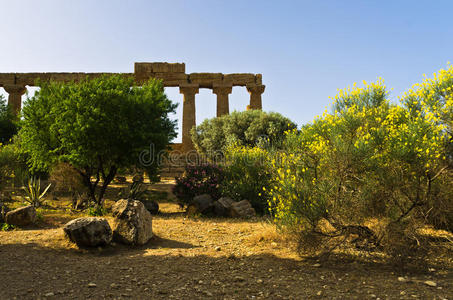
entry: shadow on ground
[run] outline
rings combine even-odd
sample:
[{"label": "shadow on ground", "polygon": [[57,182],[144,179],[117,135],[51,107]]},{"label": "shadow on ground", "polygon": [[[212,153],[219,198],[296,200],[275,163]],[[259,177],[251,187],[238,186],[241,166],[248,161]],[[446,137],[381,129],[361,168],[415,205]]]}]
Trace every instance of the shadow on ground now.
[{"label": "shadow on ground", "polygon": [[[404,282],[398,280],[399,273],[387,265],[375,263],[362,263],[333,257],[319,266],[309,262],[281,258],[267,254],[238,257],[231,255],[208,256],[204,255],[192,255],[190,251],[194,246],[189,244],[156,237],[147,245],[140,247],[117,246],[99,250],[52,249],[33,244],[0,244],[0,283],[1,299],[7,299],[15,297],[22,299],[34,299],[45,296],[57,299],[115,298],[122,297],[162,299],[172,298],[181,299],[229,298],[244,299],[250,298],[283,299],[294,298],[298,299],[317,298],[354,298],[361,299],[373,297],[400,298],[445,298],[453,292],[453,278],[451,270],[437,270],[428,274],[404,274],[408,277]],[[163,254],[157,250],[162,247],[171,248],[176,252]],[[432,288],[423,282],[427,280],[433,281],[438,285]]]}]

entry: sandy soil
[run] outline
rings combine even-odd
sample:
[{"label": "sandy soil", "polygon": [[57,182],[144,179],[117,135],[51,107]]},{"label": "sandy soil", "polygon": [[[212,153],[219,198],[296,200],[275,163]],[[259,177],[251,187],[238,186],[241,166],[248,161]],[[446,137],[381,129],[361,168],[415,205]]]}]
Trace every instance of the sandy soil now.
[{"label": "sandy soil", "polygon": [[[118,299],[122,298],[147,299],[321,299],[453,299],[453,275],[451,264],[437,266],[434,262],[424,269],[408,272],[377,261],[364,262],[356,258],[336,257],[320,262],[300,259],[288,244],[267,220],[262,218],[246,220],[187,218],[174,203],[162,203],[162,214],[154,218],[153,225],[155,236],[147,245],[133,248],[119,245],[114,245],[101,249],[79,249],[65,241],[61,225],[77,216],[70,213],[62,213],[60,209],[42,211],[44,221],[36,228],[0,232],[0,299]],[[437,286],[430,286],[425,281],[433,281]],[[160,188],[169,188],[161,184]]]}]

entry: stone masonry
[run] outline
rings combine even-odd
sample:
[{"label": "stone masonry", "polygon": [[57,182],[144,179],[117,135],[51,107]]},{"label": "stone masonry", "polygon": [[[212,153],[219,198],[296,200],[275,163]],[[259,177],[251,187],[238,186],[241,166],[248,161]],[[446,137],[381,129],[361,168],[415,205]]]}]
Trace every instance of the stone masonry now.
[{"label": "stone masonry", "polygon": [[133,76],[138,85],[151,78],[161,79],[165,87],[179,87],[180,92],[183,96],[183,124],[182,151],[187,152],[193,149],[193,147],[190,136],[190,130],[196,123],[195,117],[196,115],[195,95],[198,93],[200,88],[205,88],[212,89],[213,93],[217,95],[217,116],[221,116],[229,113],[229,94],[231,94],[233,86],[241,86],[246,88],[250,95],[250,103],[246,109],[262,109],[262,101],[261,96],[266,87],[262,84],[262,74],[239,73],[233,74],[211,73],[195,73],[185,74],[185,63],[168,63],[164,62],[146,63],[135,63],[134,73],[0,73],[0,86],[9,94],[8,103],[17,115],[21,109],[21,97],[26,91],[26,86],[36,86],[38,81],[51,81],[76,82],[87,78],[92,78],[107,74],[107,75],[120,74],[124,76]]}]

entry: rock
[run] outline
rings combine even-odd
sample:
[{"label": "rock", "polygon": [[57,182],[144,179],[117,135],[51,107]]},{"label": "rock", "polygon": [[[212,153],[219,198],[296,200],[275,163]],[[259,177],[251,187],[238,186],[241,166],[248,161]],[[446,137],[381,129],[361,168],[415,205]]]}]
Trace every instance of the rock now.
[{"label": "rock", "polygon": [[126,183],[127,179],[126,181],[126,177],[122,176],[117,176],[115,179],[117,183]]},{"label": "rock", "polygon": [[433,281],[427,280],[429,281],[425,281],[424,284],[425,284],[432,287],[436,287],[437,285],[437,283]]},{"label": "rock", "polygon": [[221,251],[221,247],[220,246],[216,246],[218,247],[215,247],[215,251]]},{"label": "rock", "polygon": [[234,202],[235,201],[228,197],[223,197],[219,199],[220,200],[214,202],[213,205],[214,213],[216,216],[225,217],[229,216],[229,214],[231,206]]},{"label": "rock", "polygon": [[233,217],[242,217],[253,216],[256,214],[255,211],[248,200],[243,200],[241,201],[232,203],[230,210],[230,215]]},{"label": "rock", "polygon": [[144,181],[144,176],[140,174],[137,174],[133,176],[132,181],[134,182],[138,182],[143,183]]},{"label": "rock", "polygon": [[159,210],[159,205],[156,201],[152,200],[148,200],[146,201],[142,201],[142,202],[147,210],[153,215],[154,215],[158,214]]},{"label": "rock", "polygon": [[79,246],[94,247],[106,245],[110,243],[112,239],[112,231],[109,224],[106,219],[102,218],[94,217],[88,217],[84,218],[79,218],[71,221],[66,224],[63,228],[66,236],[70,241],[75,243]]},{"label": "rock", "polygon": [[112,212],[114,217],[113,234],[113,239],[118,242],[126,244],[137,245],[142,245],[147,243],[153,236],[152,229],[152,216],[145,207],[143,203],[137,200],[130,200],[122,199],[115,203],[112,208]]},{"label": "rock", "polygon": [[404,277],[398,277],[398,281],[401,282],[407,282],[408,280]]},{"label": "rock", "polygon": [[197,213],[205,214],[210,212],[212,208],[213,204],[213,202],[212,197],[208,194],[203,194],[193,198],[191,202],[188,207],[188,212],[192,214]]},{"label": "rock", "polygon": [[321,264],[317,263],[312,265],[314,266],[313,267],[319,268],[320,266],[321,268]]},{"label": "rock", "polygon": [[97,287],[97,285],[96,284],[91,282],[92,283],[88,283],[88,287],[93,288]]},{"label": "rock", "polygon": [[6,223],[17,226],[26,226],[35,223],[36,219],[36,210],[32,205],[24,207],[18,208],[7,213],[6,212],[5,219]]},{"label": "rock", "polygon": [[52,292],[50,292],[45,294],[44,293],[44,297],[52,297],[56,295]]}]

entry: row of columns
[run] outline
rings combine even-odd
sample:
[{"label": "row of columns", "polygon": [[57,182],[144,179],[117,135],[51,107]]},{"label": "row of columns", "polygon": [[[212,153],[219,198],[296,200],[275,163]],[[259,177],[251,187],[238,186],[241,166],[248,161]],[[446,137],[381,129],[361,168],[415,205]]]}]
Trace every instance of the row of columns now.
[{"label": "row of columns", "polygon": [[[195,96],[199,91],[199,84],[186,84],[180,86],[180,93],[183,94],[183,113],[182,140],[184,151],[189,151],[194,149],[191,138],[190,131],[196,124],[196,119]],[[212,90],[217,97],[217,117],[229,114],[229,96],[232,92],[232,85],[218,84],[214,84]],[[8,104],[16,115],[20,114],[21,106],[21,100],[22,96],[26,91],[26,87],[19,85],[5,85],[3,87],[8,94]],[[262,100],[261,96],[264,91],[265,87],[264,85],[250,85],[246,87],[250,95],[250,103],[247,107],[247,109],[262,109]]]},{"label": "row of columns", "polygon": [[[199,84],[186,84],[180,86],[180,93],[183,94],[183,113],[182,136],[183,151],[187,152],[194,149],[190,132],[192,128],[196,126],[196,119],[195,96],[199,91]],[[214,84],[212,89],[213,93],[217,95],[217,117],[229,114],[229,96],[232,92],[232,85]],[[254,109],[262,109],[262,100],[261,96],[265,89],[265,85],[251,85],[246,87],[250,95],[250,103],[247,107],[247,110]]]}]

